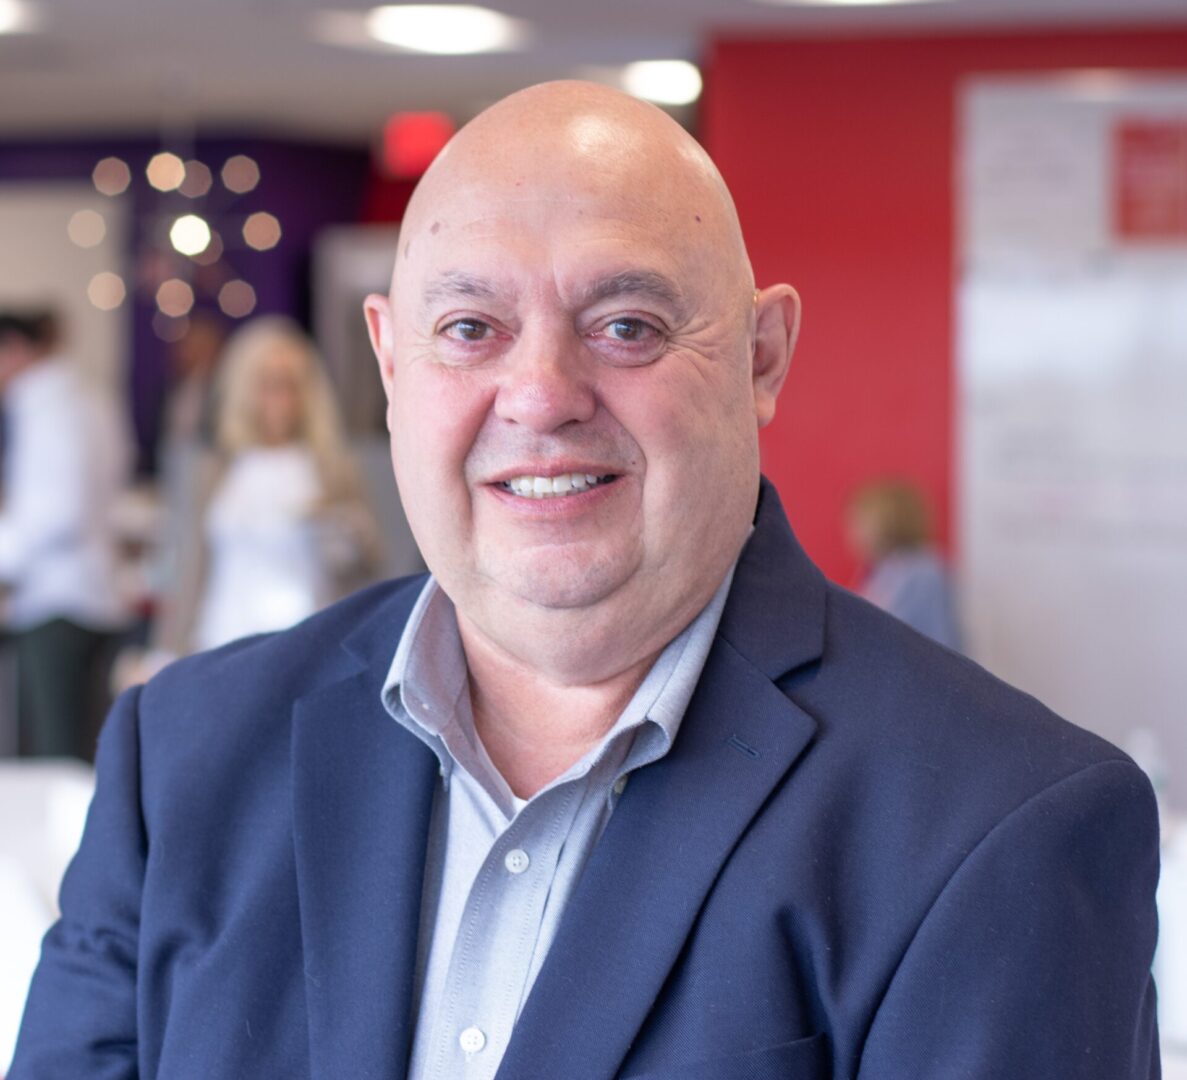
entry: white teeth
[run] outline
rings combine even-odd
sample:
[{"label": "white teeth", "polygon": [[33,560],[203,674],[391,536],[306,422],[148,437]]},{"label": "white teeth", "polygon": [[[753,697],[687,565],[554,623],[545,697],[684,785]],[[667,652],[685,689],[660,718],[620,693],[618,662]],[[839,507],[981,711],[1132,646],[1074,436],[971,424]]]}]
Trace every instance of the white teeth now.
[{"label": "white teeth", "polygon": [[525,475],[516,477],[504,482],[503,486],[519,496],[536,499],[559,497],[580,493],[599,484],[609,482],[614,476],[600,477],[594,474],[572,473],[550,477]]}]

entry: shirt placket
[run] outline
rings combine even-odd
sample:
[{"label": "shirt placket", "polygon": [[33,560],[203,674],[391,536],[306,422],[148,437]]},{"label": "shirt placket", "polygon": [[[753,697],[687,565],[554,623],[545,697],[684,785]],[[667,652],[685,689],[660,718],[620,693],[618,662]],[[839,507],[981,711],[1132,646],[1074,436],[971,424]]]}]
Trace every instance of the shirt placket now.
[{"label": "shirt placket", "polygon": [[467,899],[449,965],[445,991],[431,1044],[435,1049],[430,1075],[436,1080],[489,1080],[496,1072],[522,1005],[546,905],[560,855],[574,822],[587,779],[582,777],[547,791],[527,805],[495,841],[477,873]]}]

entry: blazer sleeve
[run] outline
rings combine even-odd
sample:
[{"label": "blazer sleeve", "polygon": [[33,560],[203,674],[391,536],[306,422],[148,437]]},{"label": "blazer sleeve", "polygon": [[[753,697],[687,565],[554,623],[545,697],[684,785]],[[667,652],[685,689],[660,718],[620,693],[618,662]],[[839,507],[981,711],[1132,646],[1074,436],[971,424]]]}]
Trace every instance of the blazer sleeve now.
[{"label": "blazer sleeve", "polygon": [[874,1017],[862,1055],[857,1080],[1155,1080],[1160,1069],[1151,965],[1157,930],[1158,825],[1154,797],[1144,775],[1128,761],[1114,760],[1091,765],[1041,791],[999,822],[959,866],[916,931]]},{"label": "blazer sleeve", "polygon": [[9,1080],[60,1080],[67,1077],[94,1080],[132,1080],[138,1075],[136,985],[138,929],[146,853],[146,836],[140,806],[139,757],[136,711],[139,694],[138,687],[119,698],[100,738],[97,762],[97,784],[81,844],[64,877],[60,895],[61,917],[44,938],[41,957],[31,984]]}]

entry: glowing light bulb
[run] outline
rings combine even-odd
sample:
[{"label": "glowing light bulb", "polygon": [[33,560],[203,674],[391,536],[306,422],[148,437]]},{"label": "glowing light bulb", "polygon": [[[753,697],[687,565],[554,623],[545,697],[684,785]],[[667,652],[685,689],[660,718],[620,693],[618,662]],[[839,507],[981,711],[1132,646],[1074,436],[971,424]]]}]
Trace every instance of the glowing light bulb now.
[{"label": "glowing light bulb", "polygon": [[179,253],[189,256],[201,254],[211,242],[211,231],[206,221],[198,215],[186,214],[177,218],[171,228],[169,235],[171,244]]},{"label": "glowing light bulb", "polygon": [[235,279],[224,283],[218,294],[218,304],[223,313],[232,318],[242,318],[250,314],[256,308],[257,298],[254,288],[247,282],[240,279]]},{"label": "glowing light bulb", "polygon": [[72,215],[67,226],[67,233],[71,241],[78,246],[84,248],[92,248],[98,246],[106,236],[106,224],[103,216],[93,209],[82,209]]},{"label": "glowing light bulb", "polygon": [[119,275],[109,271],[104,271],[95,275],[88,285],[87,292],[88,298],[93,306],[104,311],[110,311],[119,307],[126,297],[126,287],[124,281]]},{"label": "glowing light bulb", "polygon": [[279,243],[282,233],[279,221],[274,215],[263,211],[250,214],[243,227],[243,236],[245,241],[249,246],[258,251],[268,250],[274,247]]},{"label": "glowing light bulb", "polygon": [[155,155],[149,162],[146,168],[146,175],[150,184],[156,189],[163,192],[176,190],[182,183],[185,177],[185,166],[181,159],[175,154],[168,152],[162,152]]},{"label": "glowing light bulb", "polygon": [[158,289],[155,298],[158,309],[164,315],[177,318],[188,314],[193,307],[194,297],[193,290],[189,284],[177,278],[171,278],[162,283]]},{"label": "glowing light bulb", "polygon": [[251,191],[258,185],[260,178],[260,171],[256,162],[251,158],[245,155],[235,155],[228,159],[221,170],[221,177],[223,184],[228,190],[237,194],[241,194]]},{"label": "glowing light bulb", "polygon": [[97,163],[92,174],[92,180],[96,190],[105,195],[116,196],[126,191],[131,181],[131,171],[126,162],[116,157],[107,157]]}]

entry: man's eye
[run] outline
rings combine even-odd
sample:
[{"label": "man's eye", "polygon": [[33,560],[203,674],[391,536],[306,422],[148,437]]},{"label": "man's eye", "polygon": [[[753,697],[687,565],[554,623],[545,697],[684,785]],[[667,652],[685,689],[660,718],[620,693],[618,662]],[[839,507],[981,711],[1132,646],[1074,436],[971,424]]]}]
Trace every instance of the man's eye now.
[{"label": "man's eye", "polygon": [[626,343],[633,343],[647,340],[657,332],[653,326],[638,318],[623,317],[614,320],[606,325],[604,332],[615,340]]},{"label": "man's eye", "polygon": [[484,340],[490,334],[491,326],[481,320],[469,318],[454,321],[443,328],[442,333],[457,340],[469,342],[476,342]]}]

